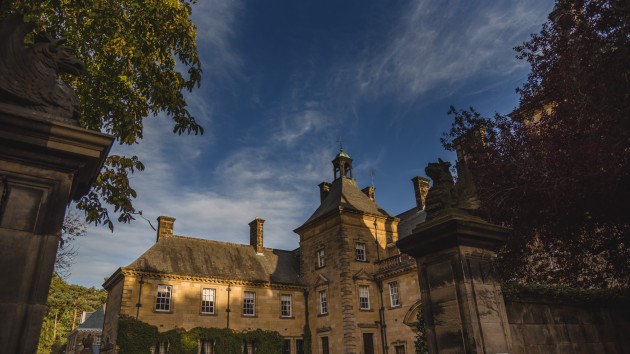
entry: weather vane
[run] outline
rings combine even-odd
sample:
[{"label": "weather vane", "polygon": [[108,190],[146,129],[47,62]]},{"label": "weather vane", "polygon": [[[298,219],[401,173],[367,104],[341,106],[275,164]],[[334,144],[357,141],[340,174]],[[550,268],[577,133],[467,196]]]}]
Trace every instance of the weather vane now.
[{"label": "weather vane", "polygon": [[337,143],[339,143],[340,152],[341,151],[343,151],[342,140],[340,136],[337,141]]}]

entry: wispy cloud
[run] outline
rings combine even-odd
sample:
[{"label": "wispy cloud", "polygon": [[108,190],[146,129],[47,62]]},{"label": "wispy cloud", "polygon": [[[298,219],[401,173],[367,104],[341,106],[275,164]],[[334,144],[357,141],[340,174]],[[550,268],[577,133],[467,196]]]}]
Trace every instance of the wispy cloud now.
[{"label": "wispy cloud", "polygon": [[399,22],[386,37],[384,41],[379,41],[364,50],[354,73],[356,86],[362,93],[372,95],[394,93],[402,100],[410,100],[430,90],[449,92],[468,79],[486,76],[499,78],[527,65],[514,58],[515,54],[511,48],[518,44],[518,40],[538,30],[540,23],[536,23],[549,9],[534,0],[516,3],[510,2],[495,2],[491,4],[485,2],[451,1],[445,6],[444,2],[424,0],[413,2],[403,11]]},{"label": "wispy cloud", "polygon": [[300,141],[306,135],[312,133],[316,133],[330,126],[331,120],[321,109],[318,104],[311,102],[306,104],[306,108],[286,115],[281,119],[280,130],[275,136],[275,140],[291,146]]},{"label": "wispy cloud", "polygon": [[193,7],[192,20],[197,25],[198,45],[200,50],[211,54],[202,58],[202,62],[204,74],[204,82],[214,82],[218,80],[229,81],[235,76],[242,76],[241,72],[243,61],[232,45],[232,40],[237,34],[237,25],[239,12],[244,6],[240,0],[204,0],[196,3]]}]

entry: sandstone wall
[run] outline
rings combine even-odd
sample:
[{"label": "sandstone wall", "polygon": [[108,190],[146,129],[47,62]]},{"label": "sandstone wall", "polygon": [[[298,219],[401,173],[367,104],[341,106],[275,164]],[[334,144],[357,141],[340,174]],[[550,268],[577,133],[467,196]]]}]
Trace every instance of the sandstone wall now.
[{"label": "sandstone wall", "polygon": [[512,346],[512,353],[518,354],[523,353],[630,353],[630,308],[627,303],[618,305],[608,304],[570,304],[547,301],[543,298],[519,300],[506,299],[507,314],[511,332]]}]

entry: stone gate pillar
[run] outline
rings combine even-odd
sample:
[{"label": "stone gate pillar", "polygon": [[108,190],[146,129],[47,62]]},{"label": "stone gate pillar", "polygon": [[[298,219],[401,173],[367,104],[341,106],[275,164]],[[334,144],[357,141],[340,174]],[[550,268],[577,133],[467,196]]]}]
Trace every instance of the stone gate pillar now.
[{"label": "stone gate pillar", "polygon": [[495,250],[505,242],[509,229],[488,223],[479,218],[457,209],[450,209],[413,230],[413,234],[398,241],[397,245],[401,250],[416,258],[429,347],[431,353],[508,353],[510,345],[510,333],[501,289],[491,270],[491,261],[496,255]]},{"label": "stone gate pillar", "polygon": [[36,353],[42,323],[63,220],[68,203],[79,198],[88,192],[101,167],[113,141],[113,137],[65,123],[48,114],[36,112],[16,106],[0,103],[0,332],[0,348],[3,353]]}]

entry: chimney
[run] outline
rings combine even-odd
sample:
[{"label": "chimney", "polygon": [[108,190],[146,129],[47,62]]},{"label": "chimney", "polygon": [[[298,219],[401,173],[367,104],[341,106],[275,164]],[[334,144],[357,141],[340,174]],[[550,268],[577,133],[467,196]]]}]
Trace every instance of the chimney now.
[{"label": "chimney", "polygon": [[320,190],[320,203],[323,202],[326,197],[330,191],[331,187],[331,183],[325,182],[323,182],[319,184]]},{"label": "chimney", "polygon": [[255,249],[257,254],[263,254],[263,225],[266,220],[256,217],[253,221],[249,223],[250,229],[250,245]]},{"label": "chimney", "polygon": [[374,202],[375,200],[375,187],[373,186],[368,186],[361,190],[367,196]]},{"label": "chimney", "polygon": [[167,216],[160,216],[157,218],[158,224],[157,235],[156,242],[159,242],[161,238],[172,236],[173,234],[173,229],[175,218]]},{"label": "chimney", "polygon": [[415,197],[418,210],[424,210],[426,205],[426,199],[429,189],[429,179],[418,176],[411,179],[414,186]]}]

